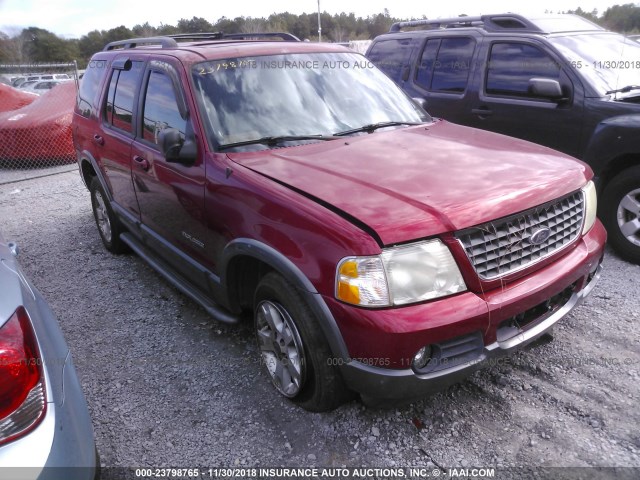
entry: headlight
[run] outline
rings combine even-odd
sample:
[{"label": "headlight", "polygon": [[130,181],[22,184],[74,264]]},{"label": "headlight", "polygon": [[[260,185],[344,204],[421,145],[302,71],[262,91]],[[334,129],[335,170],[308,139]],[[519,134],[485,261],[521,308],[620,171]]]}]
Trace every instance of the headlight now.
[{"label": "headlight", "polygon": [[338,266],[336,282],[336,297],[345,302],[361,306],[376,307],[395,305],[405,305],[465,291],[466,286],[456,263],[447,247],[439,240],[432,240],[386,249],[379,256],[365,257],[349,257],[342,260]]},{"label": "headlight", "polygon": [[390,303],[387,281],[381,259],[378,257],[349,257],[342,260],[338,267],[336,295],[338,299],[342,300],[348,303],[364,306],[388,306]]},{"label": "headlight", "polygon": [[596,220],[597,208],[597,198],[596,189],[593,181],[589,181],[586,186],[582,190],[584,195],[585,203],[585,216],[582,234],[586,234],[593,226]]}]

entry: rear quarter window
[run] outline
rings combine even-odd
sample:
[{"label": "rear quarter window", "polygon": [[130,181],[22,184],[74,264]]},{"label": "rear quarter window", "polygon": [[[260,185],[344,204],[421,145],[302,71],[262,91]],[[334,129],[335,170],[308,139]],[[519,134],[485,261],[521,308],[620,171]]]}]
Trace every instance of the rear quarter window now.
[{"label": "rear quarter window", "polygon": [[93,60],[88,65],[84,75],[80,82],[80,86],[77,98],[77,112],[86,117],[89,117],[93,108],[97,108],[97,101],[96,97],[101,83],[107,69],[107,62],[104,60]]}]

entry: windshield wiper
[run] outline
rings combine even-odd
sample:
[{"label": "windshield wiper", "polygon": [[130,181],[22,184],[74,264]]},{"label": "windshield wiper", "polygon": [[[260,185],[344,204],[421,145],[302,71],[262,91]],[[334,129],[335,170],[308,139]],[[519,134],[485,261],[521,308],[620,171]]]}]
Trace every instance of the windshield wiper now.
[{"label": "windshield wiper", "polygon": [[219,145],[217,150],[223,150],[235,147],[258,144],[264,144],[271,147],[275,146],[283,142],[305,140],[320,140],[324,141],[329,140],[334,140],[338,138],[337,136],[325,135],[319,134],[317,135],[294,135],[272,136],[267,136],[256,139],[242,141]]},{"label": "windshield wiper", "polygon": [[627,93],[633,90],[637,90],[640,89],[640,85],[630,85],[619,89],[610,90],[606,92],[605,93],[605,94],[626,93]]},{"label": "windshield wiper", "polygon": [[346,136],[355,133],[362,132],[366,132],[371,133],[376,130],[385,127],[406,125],[409,126],[421,125],[423,123],[421,122],[392,121],[390,121],[365,125],[361,127],[348,130],[340,132],[333,134],[336,136]]}]

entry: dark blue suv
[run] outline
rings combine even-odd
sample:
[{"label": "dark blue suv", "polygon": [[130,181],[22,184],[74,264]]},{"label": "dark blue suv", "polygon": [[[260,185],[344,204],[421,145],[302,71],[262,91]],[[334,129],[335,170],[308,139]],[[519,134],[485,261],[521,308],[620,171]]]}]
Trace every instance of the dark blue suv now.
[{"label": "dark blue suv", "polygon": [[395,23],[390,30],[373,41],[366,55],[412,97],[419,100],[431,114],[457,123],[518,137],[559,150],[587,162],[597,175],[600,198],[599,214],[608,229],[610,242],[621,256],[635,263],[640,263],[640,43],[602,28],[580,17],[569,15],[528,18],[512,14],[418,21]]}]

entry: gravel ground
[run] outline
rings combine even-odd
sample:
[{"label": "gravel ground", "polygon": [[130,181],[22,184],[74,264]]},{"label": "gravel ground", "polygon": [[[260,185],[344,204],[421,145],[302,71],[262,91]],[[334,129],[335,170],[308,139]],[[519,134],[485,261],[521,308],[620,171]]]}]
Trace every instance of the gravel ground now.
[{"label": "gravel ground", "polygon": [[[640,307],[640,267],[624,262],[608,250],[602,279],[591,297],[555,327],[553,338],[546,336],[534,347],[477,372],[467,381],[417,403],[385,409],[368,408],[355,401],[327,414],[311,414],[279,398],[258,365],[258,355],[250,325],[226,326],[211,320],[202,309],[178,292],[135,255],[112,256],[102,247],[92,215],[89,196],[76,171],[36,179],[0,185],[0,226],[6,239],[19,242],[23,269],[53,306],[72,351],[93,419],[102,465],[109,467],[343,467],[503,467],[527,467],[602,467],[640,467]],[[640,469],[621,471],[631,478],[640,478]],[[102,477],[115,476],[107,468]],[[554,478],[564,478],[560,469]]]}]

